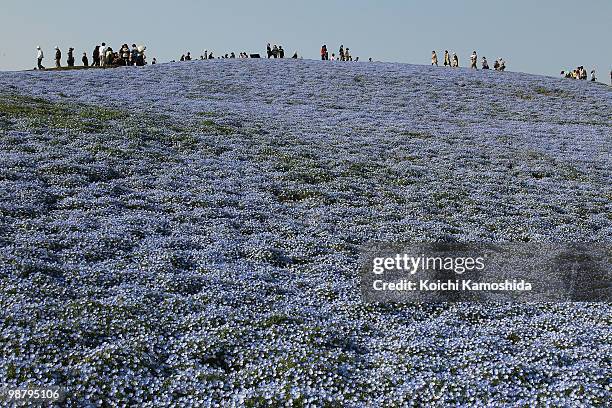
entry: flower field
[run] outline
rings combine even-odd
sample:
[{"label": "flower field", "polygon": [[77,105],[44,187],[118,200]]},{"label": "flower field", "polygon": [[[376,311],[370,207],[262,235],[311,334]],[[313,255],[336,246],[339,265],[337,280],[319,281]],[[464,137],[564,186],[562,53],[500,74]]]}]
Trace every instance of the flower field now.
[{"label": "flower field", "polygon": [[0,378],[4,386],[53,385],[65,387],[67,406],[383,406],[602,406],[612,398],[612,306],[608,303],[560,303],[376,305],[360,302],[358,267],[359,247],[371,241],[474,241],[478,242],[543,241],[612,242],[612,89],[603,85],[507,72],[490,72],[378,63],[329,63],[301,60],[215,60],[88,71],[0,73]]}]

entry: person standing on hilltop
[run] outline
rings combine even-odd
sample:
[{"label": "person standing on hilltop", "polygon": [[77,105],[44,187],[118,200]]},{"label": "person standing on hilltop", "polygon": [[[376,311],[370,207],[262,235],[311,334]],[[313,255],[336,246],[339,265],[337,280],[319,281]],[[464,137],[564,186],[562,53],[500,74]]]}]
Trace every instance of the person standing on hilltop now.
[{"label": "person standing on hilltop", "polygon": [[74,48],[70,47],[68,51],[67,58],[67,63],[68,67],[74,67],[75,63],[75,59],[73,54]]},{"label": "person standing on hilltop", "polygon": [[100,46],[98,45],[96,45],[92,54],[92,66],[97,67],[101,66],[100,65]]},{"label": "person standing on hilltop", "polygon": [[280,58],[284,58],[284,50],[282,46],[283,45],[279,45],[278,51],[279,57]]},{"label": "person standing on hilltop", "polygon": [[137,47],[138,55],[137,54],[136,66],[145,66],[146,64],[146,57],[145,53],[146,49],[146,46],[142,45]]},{"label": "person standing on hilltop", "polygon": [[431,65],[434,66],[434,64],[437,68],[438,64],[438,58],[436,52],[434,51],[436,50],[432,51],[431,61]]},{"label": "person standing on hilltop", "polygon": [[55,49],[55,64],[56,68],[60,68],[61,66],[61,58],[62,54],[58,46],[56,46]]},{"label": "person standing on hilltop", "polygon": [[321,60],[325,60],[326,58],[325,59],[326,51],[326,45],[324,45],[326,44],[322,45],[320,52],[321,58]]},{"label": "person standing on hilltop", "polygon": [[106,46],[105,42],[102,42],[102,44],[99,50],[100,52],[100,60],[101,66],[105,66],[106,62],[106,55],[108,47]]},{"label": "person standing on hilltop", "polygon": [[89,65],[88,57],[87,56],[86,52],[83,53],[82,62],[84,67],[88,67]]},{"label": "person standing on hilltop", "polygon": [[113,61],[114,52],[112,48],[113,47],[107,46],[104,58],[104,62],[105,66],[108,65],[112,65]]},{"label": "person standing on hilltop", "polygon": [[596,81],[596,77],[595,70],[594,68],[591,72],[591,81],[594,82]]},{"label": "person standing on hilltop", "polygon": [[340,61],[345,61],[345,57],[344,48],[342,44],[339,49],[339,53],[338,57]]},{"label": "person standing on hilltop", "polygon": [[44,54],[40,46],[37,46],[37,69],[42,70],[46,69],[45,68],[42,64],[42,60],[44,59]]},{"label": "person standing on hilltop", "polygon": [[477,69],[477,55],[476,51],[473,51],[472,55],[470,56],[471,64],[471,69]]},{"label": "person standing on hilltop", "polygon": [[271,45],[269,42],[267,45],[267,57],[268,59],[271,58],[272,54],[272,50]]},{"label": "person standing on hilltop", "polygon": [[459,67],[459,61],[458,57],[456,53],[453,53],[452,61],[452,65],[450,66],[457,68],[455,67]]},{"label": "person standing on hilltop", "polygon": [[127,44],[123,44],[120,50],[120,54],[123,62],[124,67],[129,65],[130,55],[131,55],[129,47]]},{"label": "person standing on hilltop", "polygon": [[445,67],[448,66],[450,67],[451,65],[450,56],[448,50],[445,50],[444,57],[444,65]]},{"label": "person standing on hilltop", "polygon": [[131,63],[132,66],[136,66],[137,61],[138,57],[138,48],[135,43],[133,43],[130,55],[130,59]]}]

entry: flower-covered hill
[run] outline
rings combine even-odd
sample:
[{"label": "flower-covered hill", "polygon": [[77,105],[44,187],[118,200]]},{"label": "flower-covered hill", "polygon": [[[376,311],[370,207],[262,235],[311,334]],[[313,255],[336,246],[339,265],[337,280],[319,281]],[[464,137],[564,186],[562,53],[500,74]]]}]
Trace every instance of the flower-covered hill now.
[{"label": "flower-covered hill", "polygon": [[454,304],[386,306],[360,303],[357,268],[358,247],[368,241],[612,241],[612,91],[599,84],[511,73],[445,69],[398,64],[297,61],[214,60],[108,70],[0,73],[0,376],[7,385],[50,384],[66,387],[68,406],[107,403],[111,405],[289,405],[401,406],[405,404],[514,405],[548,401],[553,405],[599,405],[610,399],[611,310],[610,304]]}]

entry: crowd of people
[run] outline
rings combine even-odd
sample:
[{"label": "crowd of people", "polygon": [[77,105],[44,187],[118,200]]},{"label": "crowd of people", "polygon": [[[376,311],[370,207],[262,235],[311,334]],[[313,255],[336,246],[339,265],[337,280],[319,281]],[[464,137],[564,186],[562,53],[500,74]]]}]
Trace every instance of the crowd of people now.
[{"label": "crowd of people", "polygon": [[[198,58],[201,60],[215,59],[212,51],[205,50],[203,54]],[[215,58],[223,59],[235,59],[236,57],[235,53],[231,52],[221,56]],[[187,52],[181,56],[180,61],[192,61],[191,53]],[[240,52],[238,59],[239,58],[249,58],[249,55],[245,52]]]},{"label": "crowd of people", "polygon": [[[353,58],[348,47],[345,48],[344,45],[340,45],[338,55],[332,53],[330,57],[326,44],[323,44],[320,51],[321,60],[342,61],[359,61],[359,57]],[[371,57],[368,61],[372,61]]]},{"label": "crowd of people", "polygon": [[[100,45],[96,45],[92,53],[91,64],[86,52],[83,53],[81,61],[83,67],[107,67],[130,66],[143,66],[147,64],[145,52],[147,47],[141,46],[124,44],[115,51],[103,41]],[[359,61],[359,57],[352,56],[349,48],[340,45],[337,56],[334,52],[330,55],[326,44],[322,44],[320,51],[321,60],[342,61]],[[561,76],[565,78],[588,80],[587,70],[582,65],[573,70],[561,71]],[[282,46],[268,43],[266,47],[267,58],[285,58],[285,52]],[[455,52],[451,53],[445,49],[443,63],[444,67],[460,67],[459,58]],[[215,57],[212,51],[205,50],[199,60],[220,59],[232,59],[237,58],[234,52]],[[75,67],[74,48],[69,46],[66,57],[66,67]],[[43,62],[44,56],[43,50],[38,45],[37,50],[37,65],[35,69],[44,70]],[[54,59],[56,68],[62,68],[62,52],[56,45]],[[500,57],[493,63],[493,70],[504,71],[507,63]],[[474,50],[469,58],[471,69],[478,69],[478,55]],[[254,58],[260,58],[260,54],[250,54],[244,51],[239,53],[238,59]],[[431,66],[438,66],[438,56],[434,49],[431,56]],[[481,60],[481,69],[486,70],[490,69],[487,59],[483,56]],[[180,57],[180,61],[191,61],[192,57],[190,51]],[[590,73],[590,80],[594,82],[597,80],[594,68]],[[291,58],[298,59],[298,55],[296,51]],[[156,64],[157,60],[153,58],[151,64]],[[612,85],[612,70],[609,77]]]},{"label": "crowd of people", "polygon": [[[459,67],[459,58],[455,52],[452,53],[452,57],[448,50],[445,50],[444,55],[444,60],[443,65],[446,67],[451,67],[455,68]],[[505,61],[500,56],[495,62],[493,68],[498,71],[504,71],[506,67]],[[475,50],[470,56],[470,68],[474,69],[478,69],[477,65],[478,63],[478,56]],[[434,49],[431,56],[431,66],[438,66],[438,57],[436,52]],[[481,62],[481,67],[484,71],[490,69],[487,59],[483,55]]]},{"label": "crowd of people", "polygon": [[[233,59],[240,58],[238,59],[251,58],[259,58],[259,54],[250,54],[250,55],[246,52],[240,52],[237,58],[235,52],[231,52],[220,56],[215,57],[212,51],[205,50],[203,54],[198,58],[201,60],[224,59]],[[191,53],[187,52],[181,56],[180,61],[192,61]]]},{"label": "crowd of people", "polygon": [[267,58],[284,58],[285,52],[282,46],[282,45],[277,46],[275,43],[272,47],[269,42],[267,45]]},{"label": "crowd of people", "polygon": [[[245,51],[240,52],[237,57],[234,51],[220,56],[215,56],[212,51],[205,50],[203,54],[201,54],[199,60],[225,59],[238,59],[261,58],[260,53],[248,53]],[[268,42],[267,47],[267,58],[285,58],[285,52],[282,46],[274,45],[273,46]],[[180,61],[190,61],[193,59],[189,51],[181,56]],[[298,59],[299,57],[296,51],[291,58],[294,59]],[[177,62],[173,60],[172,62]]]},{"label": "crowd of people", "polygon": [[[585,80],[588,78],[587,71],[584,66],[580,66],[575,69],[570,71],[561,71],[561,76],[567,78]],[[595,69],[590,71],[591,77],[591,81],[594,82],[596,81],[596,76]],[[611,84],[612,82],[612,71],[611,73]]]},{"label": "crowd of people", "polygon": [[[115,51],[103,41],[100,45],[96,45],[91,56],[92,58],[91,63],[86,52],[83,52],[81,60],[83,67],[106,67],[129,66],[143,66],[147,64],[145,52],[146,47],[133,44],[131,48],[125,43]],[[70,47],[67,52],[66,67],[75,67],[74,47]],[[62,53],[59,47],[56,45],[54,58],[55,64],[55,68],[62,68]],[[39,45],[37,48],[37,65],[36,69],[43,70],[46,68],[42,64],[44,57],[44,53]]]}]

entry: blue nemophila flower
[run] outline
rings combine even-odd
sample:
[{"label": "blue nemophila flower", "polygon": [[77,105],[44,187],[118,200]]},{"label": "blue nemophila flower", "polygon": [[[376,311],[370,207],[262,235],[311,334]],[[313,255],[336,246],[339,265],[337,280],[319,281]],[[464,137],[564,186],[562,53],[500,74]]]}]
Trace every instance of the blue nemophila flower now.
[{"label": "blue nemophila flower", "polygon": [[610,136],[612,101],[608,89],[590,84],[507,72],[450,71],[398,64],[324,65],[314,61],[227,60],[127,69],[62,72],[0,73],[0,109],[0,315],[0,376],[9,386],[58,385],[66,388],[68,406],[101,404],[154,406],[412,406],[603,405],[610,397],[609,304],[418,304],[382,308],[359,301],[358,247],[369,241],[609,241],[612,234]]}]

